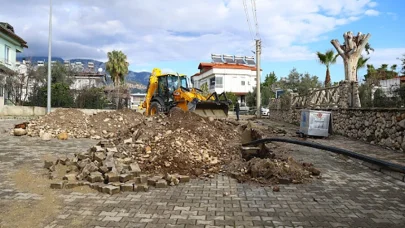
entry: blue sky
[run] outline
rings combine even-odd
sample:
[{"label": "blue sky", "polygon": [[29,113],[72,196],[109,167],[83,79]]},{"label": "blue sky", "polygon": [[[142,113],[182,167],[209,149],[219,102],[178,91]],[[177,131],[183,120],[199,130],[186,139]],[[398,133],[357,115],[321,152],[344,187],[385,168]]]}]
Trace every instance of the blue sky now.
[{"label": "blue sky", "polygon": [[[210,62],[210,53],[251,56],[254,48],[253,38],[250,33],[243,1],[247,1],[246,8],[254,34],[255,31],[252,2],[256,3],[258,30],[263,43],[262,58],[263,79],[265,74],[274,71],[278,77],[286,76],[294,66],[301,73],[307,72],[324,80],[325,68],[316,61],[315,52],[333,49],[330,39],[338,39],[343,44],[343,33],[347,31],[371,33],[370,44],[376,49],[370,56],[369,63],[379,66],[383,63],[392,64],[400,64],[398,57],[405,53],[404,29],[403,31],[405,3],[400,0],[341,0],[337,1],[315,0],[191,0],[122,0],[118,1],[102,0],[72,0],[68,1],[53,1],[53,18],[52,55],[67,59],[76,58],[90,58],[106,62],[107,51],[122,50],[128,57],[131,71],[151,71],[155,66],[167,71],[175,71],[189,75],[196,73],[199,62]],[[49,1],[18,0],[3,2],[0,11],[0,21],[5,21],[13,25],[16,33],[27,41],[29,48],[23,51],[25,56],[47,56]],[[340,81],[345,77],[341,58],[337,64],[331,67],[332,81]],[[364,75],[365,71],[361,69],[359,76]]]},{"label": "blue sky", "polygon": [[[384,1],[374,1],[378,4],[374,9],[378,11],[378,15],[365,17],[346,25],[337,28],[327,33],[317,42],[312,42],[307,45],[314,54],[317,50],[323,52],[329,49],[335,50],[330,42],[331,39],[338,39],[343,44],[343,33],[347,31],[370,33],[371,37],[369,42],[376,51],[369,55],[369,62],[377,66],[383,63],[392,64],[397,64],[399,72],[400,61],[396,59],[405,53],[405,29],[402,29],[405,24],[405,19],[403,15],[405,11],[405,5],[403,1],[397,0],[386,0]],[[287,75],[294,66],[299,72],[303,73],[307,72],[320,78],[320,80],[324,80],[326,68],[314,59],[304,60],[294,60],[290,61],[286,60],[280,61],[275,60],[271,61],[265,58],[262,61],[263,74],[262,81],[267,73],[274,71],[278,77],[283,77]],[[184,74],[191,75],[198,71],[197,67],[200,61],[163,61],[151,63],[152,65],[167,69],[177,69]],[[344,79],[344,66],[340,59],[336,64],[331,66],[331,73],[332,81],[339,81]],[[201,62],[210,62],[210,56],[201,56]],[[359,77],[363,77],[366,72],[365,68],[359,71]],[[132,69],[139,70],[136,66],[131,66]],[[263,46],[270,45],[264,41]],[[266,48],[262,51],[265,55]],[[380,52],[382,56],[377,56]],[[247,27],[247,23],[243,24]]]}]

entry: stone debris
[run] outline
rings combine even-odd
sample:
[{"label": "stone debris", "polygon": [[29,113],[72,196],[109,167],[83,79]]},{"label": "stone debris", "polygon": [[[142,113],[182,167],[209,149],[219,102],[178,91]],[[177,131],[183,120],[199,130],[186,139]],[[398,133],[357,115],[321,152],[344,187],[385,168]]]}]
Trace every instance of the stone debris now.
[{"label": "stone debris", "polygon": [[158,188],[164,188],[170,185],[177,185],[181,182],[186,182],[190,181],[189,176],[175,174],[157,175],[150,176],[141,173],[141,168],[135,160],[120,153],[116,147],[112,144],[105,141],[100,141],[97,145],[84,152],[76,153],[74,157],[59,159],[56,162],[52,161],[44,161],[44,167],[50,171],[50,177],[54,178],[54,174],[60,166],[67,166],[66,172],[61,181],[55,180],[50,187],[55,189],[74,188],[82,185],[86,185],[101,192],[109,194],[116,194],[122,191],[146,191],[149,189],[148,185]]},{"label": "stone debris", "polygon": [[[74,109],[62,112],[54,112],[28,125],[27,135],[35,136],[39,134],[43,139],[48,133],[49,139],[64,133],[70,138],[91,137],[101,136],[99,143],[85,151],[78,152],[72,157],[59,159],[54,163],[44,166],[53,173],[59,164],[67,167],[65,176],[60,179],[73,184],[68,187],[74,187],[75,183],[86,182],[90,187],[109,194],[115,194],[120,191],[147,191],[149,187],[162,188],[188,182],[195,177],[206,178],[213,178],[215,174],[224,172],[241,181],[252,181],[271,184],[298,184],[320,175],[320,171],[307,163],[302,164],[289,157],[285,157],[272,150],[281,148],[262,146],[241,149],[241,140],[249,141],[263,137],[263,133],[252,128],[252,124],[243,125],[227,120],[216,120],[212,118],[205,118],[191,112],[173,112],[168,115],[161,115],[150,117],[146,117],[132,111],[120,111],[106,112],[88,116]],[[284,133],[282,129],[278,129],[276,134]]]},{"label": "stone debris", "polygon": [[25,129],[21,128],[14,128],[13,131],[13,135],[18,136],[22,136],[27,134],[27,131]]},{"label": "stone debris", "polygon": [[55,182],[50,184],[50,188],[53,189],[63,189],[64,185],[64,182],[60,181],[59,182]]},{"label": "stone debris", "polygon": [[67,140],[68,138],[68,134],[65,132],[61,132],[63,133],[59,133],[57,136],[58,139],[61,140]]},{"label": "stone debris", "polygon": [[[117,132],[121,129],[125,129],[129,125],[135,120],[144,118],[141,114],[131,110],[123,110],[107,112],[100,112],[92,115],[88,115],[77,109],[59,109],[57,110],[30,122],[25,122],[19,125],[26,127],[26,132],[27,136],[40,137],[46,140],[50,140],[50,138],[58,138],[62,140],[65,140],[69,138],[89,138],[98,139],[115,137]],[[50,134],[45,136],[42,134]]]}]

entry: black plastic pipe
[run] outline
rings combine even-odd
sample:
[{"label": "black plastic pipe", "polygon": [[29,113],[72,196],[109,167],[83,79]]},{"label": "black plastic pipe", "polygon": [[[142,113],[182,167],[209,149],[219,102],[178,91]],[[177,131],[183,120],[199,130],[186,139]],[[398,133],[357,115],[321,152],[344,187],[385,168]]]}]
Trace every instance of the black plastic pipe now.
[{"label": "black plastic pipe", "polygon": [[328,146],[323,145],[316,143],[296,140],[284,138],[266,138],[257,140],[247,143],[241,145],[244,146],[252,146],[272,142],[282,142],[295,144],[314,148],[328,151],[348,156],[354,158],[362,160],[379,166],[388,169],[400,172],[405,174],[405,166],[394,163],[389,162],[372,157],[360,154],[347,150],[339,148]]}]

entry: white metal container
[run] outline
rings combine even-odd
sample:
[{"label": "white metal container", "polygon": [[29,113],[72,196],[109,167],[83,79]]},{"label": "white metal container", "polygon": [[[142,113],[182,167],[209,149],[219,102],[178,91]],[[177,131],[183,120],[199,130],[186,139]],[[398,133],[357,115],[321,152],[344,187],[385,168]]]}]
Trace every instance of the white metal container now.
[{"label": "white metal container", "polygon": [[331,112],[324,111],[310,110],[302,109],[304,110],[301,110],[300,133],[305,134],[303,135],[314,136],[327,137],[329,136],[329,132],[331,132],[329,128],[331,125]]}]

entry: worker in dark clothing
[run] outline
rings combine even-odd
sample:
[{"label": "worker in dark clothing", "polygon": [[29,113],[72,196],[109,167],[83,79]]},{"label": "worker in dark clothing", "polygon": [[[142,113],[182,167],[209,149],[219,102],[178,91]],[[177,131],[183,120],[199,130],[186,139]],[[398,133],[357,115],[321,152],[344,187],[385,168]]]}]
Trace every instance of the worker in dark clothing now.
[{"label": "worker in dark clothing", "polygon": [[239,102],[240,101],[236,102],[235,106],[235,110],[237,118],[237,121],[239,121],[239,116],[240,106]]}]

